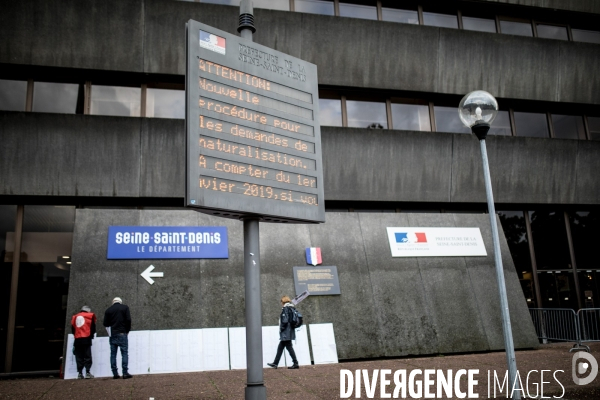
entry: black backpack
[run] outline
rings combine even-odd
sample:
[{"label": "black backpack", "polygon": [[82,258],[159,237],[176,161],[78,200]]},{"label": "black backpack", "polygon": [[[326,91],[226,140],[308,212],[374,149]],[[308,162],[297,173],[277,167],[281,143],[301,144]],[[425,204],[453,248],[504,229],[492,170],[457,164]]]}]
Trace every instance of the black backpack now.
[{"label": "black backpack", "polygon": [[303,317],[301,313],[295,308],[292,307],[292,313],[291,324],[292,328],[296,329],[301,327],[303,323]]}]

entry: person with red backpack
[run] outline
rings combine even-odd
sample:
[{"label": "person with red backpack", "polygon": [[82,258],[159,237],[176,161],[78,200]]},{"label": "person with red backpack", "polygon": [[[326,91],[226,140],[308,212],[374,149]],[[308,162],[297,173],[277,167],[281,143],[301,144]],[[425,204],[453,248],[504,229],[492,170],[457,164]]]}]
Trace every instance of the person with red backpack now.
[{"label": "person with red backpack", "polygon": [[74,353],[76,360],[78,375],[77,379],[84,379],[83,370],[85,366],[86,372],[85,379],[90,379],[95,377],[91,374],[92,358],[92,353],[91,351],[92,341],[96,332],[96,323],[97,319],[95,314],[91,312],[90,306],[83,306],[80,312],[74,315],[71,320],[72,332],[74,336]]}]

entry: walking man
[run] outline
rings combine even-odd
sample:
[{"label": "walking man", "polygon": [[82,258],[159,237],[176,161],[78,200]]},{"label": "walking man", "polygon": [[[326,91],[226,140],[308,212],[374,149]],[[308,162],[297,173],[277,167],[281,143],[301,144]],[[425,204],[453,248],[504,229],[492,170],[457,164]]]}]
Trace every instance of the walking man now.
[{"label": "walking man", "polygon": [[118,348],[120,348],[122,359],[122,373],[123,379],[128,379],[133,377],[128,372],[128,334],[131,328],[131,319],[129,307],[123,304],[120,297],[113,298],[113,305],[106,310],[103,323],[110,335],[109,342],[111,350],[110,359],[113,375],[113,379],[119,379],[116,357]]},{"label": "walking man", "polygon": [[293,363],[294,364],[287,369],[298,369],[299,367],[295,352],[292,345],[292,340],[296,340],[295,333],[295,328],[292,323],[294,310],[294,306],[291,302],[291,300],[288,296],[284,296],[281,298],[282,310],[280,316],[280,343],[279,343],[275,359],[273,363],[266,364],[272,368],[277,368],[281,357],[283,353],[283,349],[286,348],[291,356]]},{"label": "walking man", "polygon": [[92,359],[92,353],[91,351],[92,341],[96,332],[96,324],[97,318],[94,313],[92,313],[89,306],[83,306],[80,312],[72,316],[71,324],[72,332],[74,336],[74,353],[76,360],[78,375],[77,379],[84,379],[83,370],[85,366],[86,372],[85,379],[95,378],[91,373]]}]

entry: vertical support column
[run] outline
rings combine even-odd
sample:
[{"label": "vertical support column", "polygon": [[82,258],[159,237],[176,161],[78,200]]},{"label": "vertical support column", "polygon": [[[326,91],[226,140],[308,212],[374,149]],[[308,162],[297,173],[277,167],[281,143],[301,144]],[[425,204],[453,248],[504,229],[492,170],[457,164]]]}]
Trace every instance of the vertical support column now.
[{"label": "vertical support column", "polygon": [[17,213],[15,225],[14,245],[10,294],[8,323],[6,347],[5,367],[3,372],[8,373],[12,372],[12,364],[15,328],[17,295],[19,272],[22,237],[22,233],[24,210],[24,206],[20,204],[17,208]]},{"label": "vertical support column", "polygon": [[481,139],[480,144],[483,166],[486,193],[492,233],[497,281],[499,291],[503,330],[507,363],[509,375],[509,391],[515,390],[510,398],[517,400],[521,399],[520,392],[521,388],[517,379],[517,369],[509,310],[506,288],[500,249],[499,239],[493,195],[485,139]]},{"label": "vertical support column", "polygon": [[[266,387],[264,386],[263,371],[262,330],[262,310],[260,276],[259,218],[254,217],[243,218],[244,242],[244,265],[245,287],[246,347],[247,371],[247,385],[245,389],[245,400],[266,400]],[[238,31],[241,37],[251,42],[255,31],[252,0],[241,0]]]},{"label": "vertical support column", "polygon": [[244,240],[244,265],[245,287],[246,339],[247,377],[247,385],[245,391],[245,400],[266,400],[266,389],[264,385],[263,374],[262,326],[261,284],[260,286],[260,259],[259,236],[259,220],[256,218],[248,218],[243,220]]},{"label": "vertical support column", "polygon": [[577,299],[579,309],[583,308],[582,305],[582,298],[583,298],[580,287],[576,261],[574,250],[572,235],[568,213],[563,211],[563,217],[565,221],[565,226],[567,235],[572,268]]},{"label": "vertical support column", "polygon": [[526,225],[527,237],[528,243],[533,276],[534,280],[536,300],[537,308],[543,308],[543,302],[540,289],[539,279],[535,254],[535,249],[533,243],[532,231],[531,224],[528,211],[524,211],[524,216]]}]

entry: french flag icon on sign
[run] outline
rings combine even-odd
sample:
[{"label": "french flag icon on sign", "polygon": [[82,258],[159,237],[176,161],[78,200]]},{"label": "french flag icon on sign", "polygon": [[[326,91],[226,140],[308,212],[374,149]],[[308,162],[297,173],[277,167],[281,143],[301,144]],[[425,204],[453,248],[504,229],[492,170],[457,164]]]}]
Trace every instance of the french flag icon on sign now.
[{"label": "french flag icon on sign", "polygon": [[200,47],[222,54],[226,54],[226,39],[222,37],[200,30]]},{"label": "french flag icon on sign", "polygon": [[307,263],[312,265],[315,266],[322,263],[321,250],[320,248],[314,247],[309,247],[311,248],[306,248],[306,255]]}]

